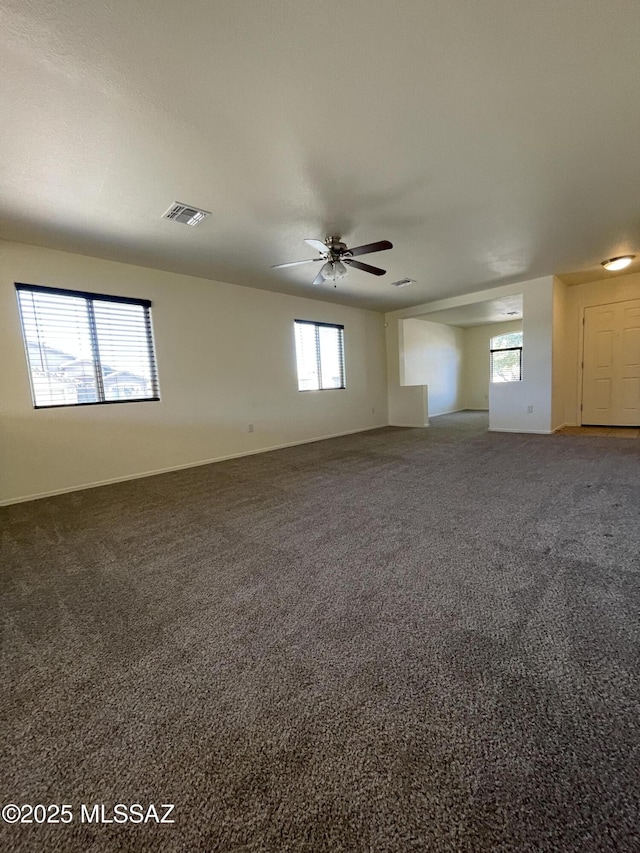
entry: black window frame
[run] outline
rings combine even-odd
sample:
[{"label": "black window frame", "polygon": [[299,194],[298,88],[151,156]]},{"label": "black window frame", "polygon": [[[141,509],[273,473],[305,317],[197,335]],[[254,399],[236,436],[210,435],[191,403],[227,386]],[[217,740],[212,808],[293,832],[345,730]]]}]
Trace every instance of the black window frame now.
[{"label": "black window frame", "polygon": [[[130,403],[160,402],[160,397],[158,371],[151,316],[151,300],[79,290],[15,282],[15,287],[30,384],[33,405],[34,409],[67,408],[86,406],[106,405]],[[88,319],[92,348],[92,356],[94,371],[96,378],[96,393],[104,397],[100,400],[66,403],[36,404],[32,369],[19,292],[31,292],[79,298],[83,298],[88,301]],[[99,350],[98,334],[92,302],[111,302],[121,304],[137,305],[144,309],[147,342],[151,372],[151,383],[153,396],[136,397],[117,399],[104,399],[105,394]]]},{"label": "black window frame", "polygon": [[337,386],[313,388],[305,389],[300,387],[299,365],[296,360],[298,391],[302,393],[325,391],[329,391],[346,390],[346,375],[344,345],[344,325],[340,324],[317,321],[294,319],[294,339],[295,333],[296,325],[306,325],[315,327],[316,331],[316,342],[317,372],[320,384],[322,380],[322,372],[320,358],[319,335],[318,329],[323,328],[331,328],[339,331],[339,342],[340,350],[339,357],[341,368],[341,385]]}]

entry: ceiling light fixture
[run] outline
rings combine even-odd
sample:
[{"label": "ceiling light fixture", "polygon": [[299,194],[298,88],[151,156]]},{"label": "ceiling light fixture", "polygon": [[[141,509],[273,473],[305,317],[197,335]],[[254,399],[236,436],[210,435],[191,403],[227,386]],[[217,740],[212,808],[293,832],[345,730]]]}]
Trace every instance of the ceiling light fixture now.
[{"label": "ceiling light fixture", "polygon": [[625,268],[630,265],[635,256],[633,255],[626,255],[608,259],[600,264],[608,271],[617,271]]}]

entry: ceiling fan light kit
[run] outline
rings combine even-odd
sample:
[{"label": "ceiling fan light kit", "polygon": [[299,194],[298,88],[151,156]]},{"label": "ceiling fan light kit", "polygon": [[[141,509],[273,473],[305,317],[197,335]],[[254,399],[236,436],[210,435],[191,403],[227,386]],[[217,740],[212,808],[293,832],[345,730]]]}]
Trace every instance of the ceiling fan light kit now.
[{"label": "ceiling fan light kit", "polygon": [[601,264],[607,271],[615,271],[623,269],[630,265],[636,255],[624,255],[605,260]]},{"label": "ceiling fan light kit", "polygon": [[326,280],[332,280],[334,281],[346,277],[348,271],[347,268],[343,262],[338,260],[339,261],[327,261],[320,270],[320,275]]},{"label": "ceiling fan light kit", "polygon": [[324,242],[314,239],[305,239],[306,243],[321,253],[321,257],[299,261],[289,262],[272,266],[273,269],[295,266],[302,264],[323,261],[323,266],[312,283],[315,285],[321,284],[325,281],[335,281],[346,276],[350,267],[379,276],[386,274],[386,270],[355,260],[355,256],[381,251],[393,248],[392,243],[385,240],[359,246],[350,249],[339,237],[328,237]]}]

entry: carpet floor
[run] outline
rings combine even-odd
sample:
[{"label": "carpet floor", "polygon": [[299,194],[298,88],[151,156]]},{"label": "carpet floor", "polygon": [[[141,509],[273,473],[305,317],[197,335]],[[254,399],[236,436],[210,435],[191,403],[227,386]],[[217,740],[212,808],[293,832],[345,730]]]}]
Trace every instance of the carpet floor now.
[{"label": "carpet floor", "polygon": [[[69,805],[60,823],[41,823],[42,809],[32,813],[32,823],[0,823],[0,850],[13,852],[102,853],[106,851],[217,853],[381,851],[525,851],[637,853],[640,848],[640,692],[639,688],[640,454],[636,441],[591,437],[488,434],[485,414],[463,413],[434,419],[429,430],[390,428],[2,508],[2,759],[0,797],[3,805],[44,804]],[[118,815],[148,822],[106,822]]]}]

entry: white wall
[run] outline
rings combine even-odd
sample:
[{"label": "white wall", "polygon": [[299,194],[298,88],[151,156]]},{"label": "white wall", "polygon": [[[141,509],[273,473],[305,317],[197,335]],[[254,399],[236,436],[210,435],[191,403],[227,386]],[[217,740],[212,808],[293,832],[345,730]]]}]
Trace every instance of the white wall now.
[{"label": "white wall", "polygon": [[640,273],[621,276],[614,276],[585,284],[566,287],[566,303],[563,330],[566,370],[564,380],[564,403],[561,416],[564,422],[571,424],[581,424],[580,408],[582,375],[581,371],[582,351],[582,323],[585,307],[611,303],[640,298]]},{"label": "white wall", "polygon": [[516,287],[523,297],[523,354],[522,381],[511,383],[491,383],[489,394],[490,418],[490,430],[543,433],[551,433],[552,375],[553,281],[552,276],[520,283]]},{"label": "white wall", "polygon": [[404,350],[400,344],[401,330],[401,321],[392,318],[389,322],[385,322],[386,330],[388,401],[389,424],[394,426],[411,427],[428,427],[427,390],[425,385],[405,386],[400,381],[400,375],[404,376]]},{"label": "white wall", "polygon": [[401,348],[403,355],[401,363],[401,384],[405,386],[427,385],[428,416],[434,416],[450,412],[458,411],[463,408],[462,386],[463,330],[457,327],[418,319],[405,319],[400,322]]},{"label": "white wall", "polygon": [[[2,503],[265,449],[388,424],[384,319],[377,313],[13,243],[0,241],[0,499]],[[33,410],[14,286],[15,281],[150,299],[162,401]],[[346,390],[301,393],[297,389],[293,322],[296,318],[341,323],[345,326]],[[255,433],[248,434],[248,423],[255,425]]]},{"label": "white wall", "polygon": [[490,341],[494,336],[522,330],[522,320],[512,321],[464,328],[463,355],[463,368],[462,385],[464,404],[464,408],[478,410],[489,410],[490,356]]}]

